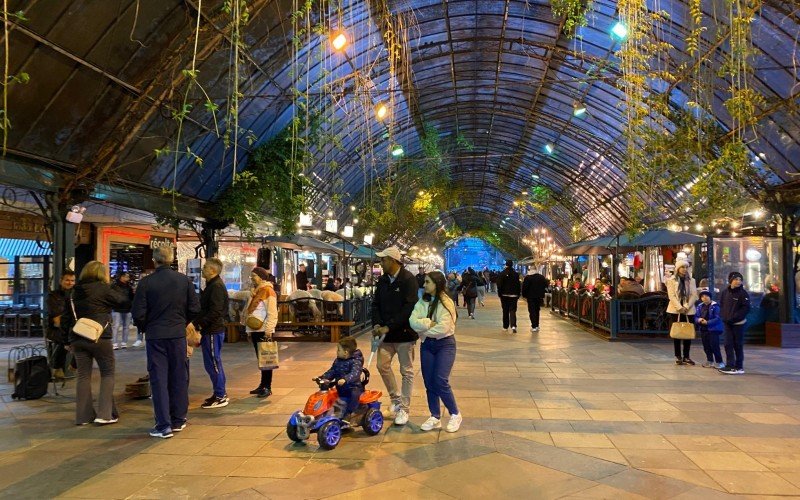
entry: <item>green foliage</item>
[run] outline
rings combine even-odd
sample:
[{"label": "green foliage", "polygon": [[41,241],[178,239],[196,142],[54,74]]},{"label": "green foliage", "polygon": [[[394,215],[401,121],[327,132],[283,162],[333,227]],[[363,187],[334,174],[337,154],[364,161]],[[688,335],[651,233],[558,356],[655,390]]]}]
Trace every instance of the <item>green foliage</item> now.
[{"label": "green foliage", "polygon": [[591,8],[592,4],[591,0],[552,0],[551,5],[553,16],[557,19],[563,17],[565,18],[563,29],[563,33],[568,36],[573,36],[578,27],[587,26],[587,13]]},{"label": "green foliage", "polygon": [[537,211],[542,212],[549,210],[557,204],[557,201],[551,188],[543,185],[539,185],[531,188],[527,199],[526,204]]},{"label": "green foliage", "polygon": [[237,225],[246,236],[250,237],[254,236],[255,225],[263,219],[265,214],[275,217],[279,222],[279,228],[284,235],[294,234],[299,215],[304,209],[304,190],[310,186],[308,179],[301,175],[303,169],[292,157],[292,146],[291,127],[287,128],[267,142],[255,149],[249,158],[247,167],[243,171],[236,174],[233,183],[225,189],[217,200],[215,217],[221,220],[230,221]]}]

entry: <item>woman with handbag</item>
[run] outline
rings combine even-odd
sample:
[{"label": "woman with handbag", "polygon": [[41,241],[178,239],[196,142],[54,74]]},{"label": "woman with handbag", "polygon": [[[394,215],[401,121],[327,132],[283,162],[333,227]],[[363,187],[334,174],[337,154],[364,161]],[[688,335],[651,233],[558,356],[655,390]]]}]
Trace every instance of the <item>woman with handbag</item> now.
[{"label": "woman with handbag", "polygon": [[[102,425],[117,423],[119,416],[113,399],[115,363],[112,341],[111,316],[112,310],[130,307],[130,299],[126,294],[110,285],[108,272],[104,264],[98,261],[90,261],[83,268],[69,305],[73,310],[77,322],[68,335],[69,345],[74,354],[77,365],[76,406],[76,425],[86,425],[92,422]],[[96,359],[101,377],[97,412],[94,408],[91,384],[93,365]]]},{"label": "woman with handbag", "polygon": [[696,285],[689,272],[689,262],[682,259],[676,261],[674,275],[665,283],[669,300],[667,311],[670,322],[670,334],[674,339],[674,351],[677,365],[696,365],[690,357],[691,338],[675,338],[676,334],[672,331],[680,329],[671,326],[677,322],[687,322],[691,328],[691,335],[693,339],[694,325],[695,305],[698,299],[698,295]]},{"label": "woman with handbag", "polygon": [[[277,322],[277,295],[273,287],[273,283],[268,280],[269,275],[266,269],[259,267],[255,267],[250,274],[251,288],[248,302],[243,311],[242,318],[255,350],[257,359],[259,354],[259,342],[271,341]],[[261,378],[259,386],[249,392],[260,398],[266,398],[272,394],[271,388],[273,369],[261,369]]]}]

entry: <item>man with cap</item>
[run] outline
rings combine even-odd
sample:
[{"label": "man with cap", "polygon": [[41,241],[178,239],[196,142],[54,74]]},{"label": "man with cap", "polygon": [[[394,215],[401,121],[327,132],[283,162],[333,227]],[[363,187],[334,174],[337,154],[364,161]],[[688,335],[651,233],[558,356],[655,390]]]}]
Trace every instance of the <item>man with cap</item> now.
[{"label": "man with cap", "polygon": [[497,289],[501,302],[503,314],[503,332],[507,331],[510,325],[513,333],[517,333],[516,311],[521,292],[521,286],[519,274],[513,269],[513,260],[506,260],[504,269],[497,278]]},{"label": "man with cap", "polygon": [[[395,414],[394,423],[398,425],[404,425],[408,422],[410,401],[413,387],[413,365],[415,350],[415,345],[418,335],[410,326],[409,319],[418,298],[416,277],[402,265],[402,256],[400,251],[395,245],[375,254],[380,258],[383,274],[378,280],[372,304],[372,323],[374,328],[373,335],[377,337],[385,334],[385,338],[378,351],[377,366],[391,399],[389,414]],[[392,359],[396,354],[398,358],[402,380],[402,389],[398,391],[397,382],[391,368]]]},{"label": "man with cap", "polygon": [[722,291],[720,297],[720,317],[723,323],[724,335],[724,343],[726,355],[726,367],[718,369],[722,374],[744,374],[743,361],[744,328],[747,315],[750,310],[750,298],[748,293],[743,287],[743,275],[738,272],[731,272],[728,277],[729,286]]}]

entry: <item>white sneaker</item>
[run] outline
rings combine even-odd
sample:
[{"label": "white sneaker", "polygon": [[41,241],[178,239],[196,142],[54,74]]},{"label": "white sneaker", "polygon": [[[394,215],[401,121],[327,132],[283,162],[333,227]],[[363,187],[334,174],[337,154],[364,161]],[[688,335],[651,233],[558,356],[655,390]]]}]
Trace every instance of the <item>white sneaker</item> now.
[{"label": "white sneaker", "polygon": [[393,423],[396,425],[406,425],[409,419],[409,415],[408,412],[402,409],[401,409],[397,411],[397,413]]},{"label": "white sneaker", "polygon": [[450,419],[446,427],[446,432],[453,433],[458,431],[462,423],[462,417],[459,413],[454,415],[451,415]]},{"label": "white sneaker", "polygon": [[118,350],[119,348],[119,344],[115,343],[113,345],[113,350]]},{"label": "white sneaker", "polygon": [[419,428],[423,431],[429,431],[435,429],[441,429],[441,420],[432,416],[424,422]]},{"label": "white sneaker", "polygon": [[120,349],[127,349],[127,347],[128,347],[126,343],[121,343],[120,345]]},{"label": "white sneaker", "polygon": [[517,329],[516,327],[512,327],[512,333],[516,334],[517,333]]},{"label": "white sneaker", "polygon": [[535,327],[530,330],[535,333],[540,331],[540,328],[539,327]]},{"label": "white sneaker", "polygon": [[143,344],[142,340],[137,340],[133,343],[132,347],[137,348],[142,346]]}]

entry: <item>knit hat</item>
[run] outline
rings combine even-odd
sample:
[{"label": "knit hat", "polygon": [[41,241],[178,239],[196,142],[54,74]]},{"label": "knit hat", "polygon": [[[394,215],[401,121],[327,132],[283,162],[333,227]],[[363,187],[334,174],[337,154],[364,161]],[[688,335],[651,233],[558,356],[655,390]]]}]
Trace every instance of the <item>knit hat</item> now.
[{"label": "knit hat", "polygon": [[739,272],[734,271],[734,272],[729,273],[728,278],[728,283],[730,283],[735,279],[739,279],[743,281],[743,275]]},{"label": "knit hat", "polygon": [[712,296],[710,292],[711,291],[703,290],[699,292],[699,296],[701,299],[703,295],[705,295],[709,297],[710,299]]},{"label": "knit hat", "polygon": [[676,270],[682,267],[690,267],[688,260],[680,258],[676,260],[675,265],[675,270]]},{"label": "knit hat", "polygon": [[258,276],[263,280],[267,280],[269,275],[268,271],[265,269],[261,267],[256,267],[250,272],[257,275]]}]

